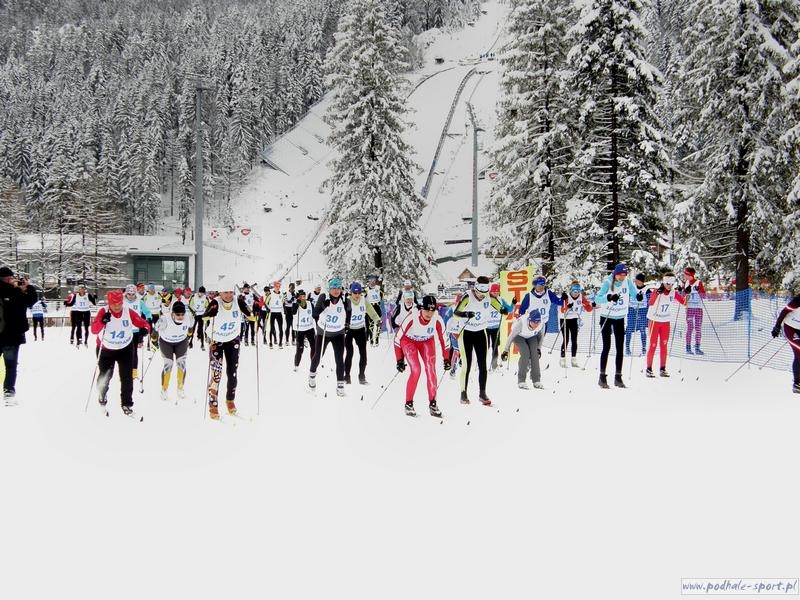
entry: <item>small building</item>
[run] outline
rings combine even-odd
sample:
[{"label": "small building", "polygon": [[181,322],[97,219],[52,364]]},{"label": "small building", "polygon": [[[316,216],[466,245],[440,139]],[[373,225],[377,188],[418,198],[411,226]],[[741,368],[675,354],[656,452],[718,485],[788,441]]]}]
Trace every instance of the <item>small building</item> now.
[{"label": "small building", "polygon": [[462,271],[462,273],[456,278],[460,281],[474,281],[477,277],[467,268]]}]

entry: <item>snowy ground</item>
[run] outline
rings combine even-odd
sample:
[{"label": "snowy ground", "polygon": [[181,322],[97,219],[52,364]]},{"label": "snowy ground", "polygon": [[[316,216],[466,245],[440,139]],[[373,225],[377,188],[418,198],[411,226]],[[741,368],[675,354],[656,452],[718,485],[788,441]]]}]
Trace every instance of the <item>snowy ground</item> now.
[{"label": "snowy ground", "polygon": [[[751,367],[723,383],[736,366],[672,360],[673,378],[645,380],[641,358],[634,358],[628,389],[603,391],[597,387],[597,355],[588,360],[587,369],[559,369],[550,334],[544,346],[544,391],[518,391],[513,367],[491,374],[488,389],[497,406],[459,405],[457,383],[445,377],[438,397],[445,419],[401,414],[406,375],[399,376],[373,410],[377,396],[394,375],[394,361],[386,344],[370,351],[369,386],[349,386],[346,399],[335,397],[331,358],[326,356],[317,395],[305,391],[306,358],[300,373],[290,371],[292,351],[260,348],[261,414],[257,418],[255,348],[242,348],[238,405],[245,418],[218,423],[204,419],[202,396],[208,360],[197,347],[190,354],[187,402],[162,402],[158,396],[160,355],[153,361],[135,405],[145,418],[141,424],[124,417],[112,401],[111,417],[104,417],[92,399],[84,414],[93,366],[93,353],[68,347],[66,330],[50,329],[46,342],[30,343],[22,349],[18,408],[0,408],[4,525],[0,590],[6,598],[79,597],[264,597],[399,598],[407,595],[480,598],[677,598],[680,577],[795,577],[798,563],[796,505],[799,490],[794,463],[800,449],[795,427],[800,411],[789,373]],[[426,406],[422,382],[416,395],[418,409]]]}]

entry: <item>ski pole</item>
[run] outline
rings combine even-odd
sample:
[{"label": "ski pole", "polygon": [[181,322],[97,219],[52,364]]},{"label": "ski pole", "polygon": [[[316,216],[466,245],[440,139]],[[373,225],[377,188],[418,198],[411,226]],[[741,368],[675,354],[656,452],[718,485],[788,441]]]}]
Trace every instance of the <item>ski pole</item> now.
[{"label": "ski pole", "polygon": [[384,388],[384,389],[373,404],[371,408],[371,410],[375,408],[375,407],[397,377],[400,373],[400,371],[397,371]]},{"label": "ski pole", "polygon": [[710,311],[708,310],[703,298],[701,294],[700,296],[699,294],[703,309],[706,314],[714,332],[716,338],[724,355],[725,354],[725,350],[717,331],[713,319],[711,318]]},{"label": "ski pole", "polygon": [[732,373],[724,379],[724,382],[728,382],[734,375],[740,371],[743,367],[747,365],[762,351],[772,342],[774,338],[770,338],[763,346],[745,361]]},{"label": "ski pole", "polygon": [[[260,416],[260,377],[259,354],[259,346],[256,341],[256,370],[257,404],[257,416]],[[258,333],[256,329],[256,337],[257,339]]]},{"label": "ski pole", "polygon": [[155,355],[155,352],[153,352],[148,360],[146,367],[144,368],[142,376],[140,380],[140,394],[144,394],[144,383],[143,385],[144,378],[149,369],[150,365],[152,362]]},{"label": "ski pole", "polygon": [[780,346],[759,368],[759,370],[761,370],[774,359],[777,355],[789,342],[788,338],[785,338],[783,342]]},{"label": "ski pole", "polygon": [[593,354],[594,348],[595,336],[594,338],[595,326],[595,314],[596,313],[592,312],[592,321],[590,333],[589,347],[589,351],[586,359],[583,366],[583,370],[585,370]]},{"label": "ski pole", "polygon": [[88,412],[88,408],[92,392],[94,387],[97,374],[99,368],[99,364],[100,354],[102,352],[106,327],[104,324],[101,334],[101,340],[93,374],[92,379],[86,401],[84,413]]}]

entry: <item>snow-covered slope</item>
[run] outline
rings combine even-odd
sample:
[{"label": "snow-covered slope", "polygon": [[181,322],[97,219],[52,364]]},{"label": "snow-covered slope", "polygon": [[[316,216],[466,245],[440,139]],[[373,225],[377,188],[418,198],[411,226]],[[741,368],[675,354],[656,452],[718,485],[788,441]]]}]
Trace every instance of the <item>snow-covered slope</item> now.
[{"label": "snow-covered slope", "polygon": [[[498,0],[484,3],[484,13],[473,25],[457,31],[434,31],[425,33],[426,65],[411,75],[408,100],[410,127],[407,138],[416,152],[415,159],[419,165],[418,186],[420,192],[424,186],[456,93],[465,77],[472,72],[457,104],[433,177],[422,225],[434,248],[436,258],[469,251],[469,245],[447,246],[444,240],[471,237],[471,227],[463,223],[461,217],[471,212],[472,195],[472,135],[464,129],[467,121],[466,101],[473,104],[479,124],[484,128],[484,149],[491,145],[498,88],[498,62],[487,57],[499,46],[509,7]],[[330,129],[321,121],[328,104],[323,99],[295,129],[284,136],[267,154],[283,172],[262,166],[255,169],[248,184],[233,201],[236,228],[232,233],[218,227],[209,242],[205,259],[205,279],[211,283],[226,275],[250,281],[255,277],[260,286],[274,279],[287,276],[300,279],[306,287],[324,279],[328,273],[321,247],[324,236],[324,215],[329,197],[321,187],[329,175],[328,163],[335,155],[319,141],[327,138]],[[451,281],[470,261],[465,259],[433,269],[432,282]],[[488,192],[486,181],[480,181],[481,200]],[[268,214],[262,209],[265,203],[272,209]],[[242,235],[242,229],[249,230],[248,236]]]}]

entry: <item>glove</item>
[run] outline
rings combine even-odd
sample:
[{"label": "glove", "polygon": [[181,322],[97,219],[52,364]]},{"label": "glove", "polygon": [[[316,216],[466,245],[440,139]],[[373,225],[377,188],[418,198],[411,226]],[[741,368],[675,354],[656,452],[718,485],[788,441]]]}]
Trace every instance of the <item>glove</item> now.
[{"label": "glove", "polygon": [[331,303],[330,298],[326,297],[323,304],[324,304],[325,308],[326,307],[330,306]]},{"label": "glove", "polygon": [[111,321],[112,316],[110,312],[106,311],[103,315],[101,319],[101,323],[107,324]]},{"label": "glove", "polygon": [[503,351],[501,354],[501,361],[506,361],[508,358],[508,351]]},{"label": "glove", "polygon": [[657,288],[656,292],[659,294],[662,294],[665,290],[663,283]]},{"label": "glove", "polygon": [[404,371],[406,367],[405,363],[403,359],[399,359],[401,360],[398,360],[396,365],[397,371],[401,373],[404,372]]},{"label": "glove", "polygon": [[683,290],[685,294],[690,294],[692,291],[692,287],[691,285],[687,285],[684,290]]},{"label": "glove", "polygon": [[610,302],[617,302],[619,299],[619,294],[613,293],[615,294],[608,294],[607,296],[607,300]]},{"label": "glove", "polygon": [[593,300],[591,303],[592,308],[596,308],[597,306],[597,305]]},{"label": "glove", "polygon": [[781,329],[780,325],[776,325],[772,330],[772,337],[775,338],[779,337],[781,334]]},{"label": "glove", "polygon": [[474,318],[476,314],[474,311],[466,311],[462,313],[463,317],[470,319]]},{"label": "glove", "polygon": [[563,291],[561,297],[562,302],[565,301],[567,301],[568,297],[568,295],[566,291]]},{"label": "glove", "polygon": [[443,368],[446,372],[447,371],[451,370],[452,366],[451,361],[447,359],[444,359],[443,364]]},{"label": "glove", "polygon": [[636,300],[641,302],[644,298],[644,296],[642,292],[638,292],[636,295]]},{"label": "glove", "polygon": [[256,318],[254,315],[250,315],[246,317],[248,321],[252,322],[256,322]]}]

